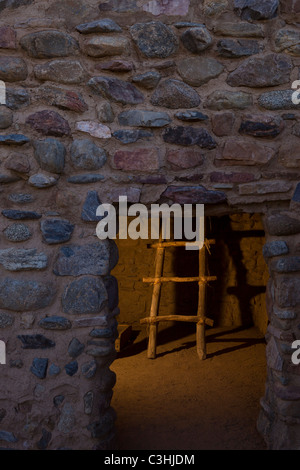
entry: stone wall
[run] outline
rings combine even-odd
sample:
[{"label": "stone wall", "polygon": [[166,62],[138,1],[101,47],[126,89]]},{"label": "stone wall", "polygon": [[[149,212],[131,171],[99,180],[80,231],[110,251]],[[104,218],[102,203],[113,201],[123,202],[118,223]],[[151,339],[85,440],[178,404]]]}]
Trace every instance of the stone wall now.
[{"label": "stone wall", "polygon": [[114,448],[114,412],[109,405],[115,378],[108,368],[113,360],[118,306],[116,279],[109,274],[119,258],[114,243],[101,242],[95,237],[96,209],[100,202],[117,202],[119,195],[127,195],[129,202],[205,203],[207,215],[221,215],[242,212],[259,213],[264,216],[267,241],[265,253],[270,273],[269,291],[268,374],[259,427],[271,448],[299,448],[299,422],[300,414],[298,369],[290,361],[290,339],[298,337],[300,199],[299,106],[292,101],[292,82],[299,79],[300,36],[298,0],[179,0],[67,0],[63,1],[1,0],[0,5],[0,78],[6,86],[6,103],[0,107],[0,203],[1,207],[0,226],[0,337],[7,345],[7,366],[1,365],[0,442],[2,447],[15,449]]}]

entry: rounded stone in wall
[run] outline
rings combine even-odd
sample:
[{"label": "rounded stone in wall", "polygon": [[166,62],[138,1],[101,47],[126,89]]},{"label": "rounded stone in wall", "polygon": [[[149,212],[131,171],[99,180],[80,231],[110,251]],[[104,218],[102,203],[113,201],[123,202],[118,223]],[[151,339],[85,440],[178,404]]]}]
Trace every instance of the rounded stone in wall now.
[{"label": "rounded stone in wall", "polygon": [[138,23],[132,26],[130,30],[132,37],[142,54],[149,58],[166,58],[176,51],[178,44],[177,38],[170,28],[161,22],[152,21],[148,23]]},{"label": "rounded stone in wall", "polygon": [[17,242],[25,241],[31,238],[32,234],[28,226],[24,224],[15,223],[6,228],[7,229],[3,232],[8,241]]}]

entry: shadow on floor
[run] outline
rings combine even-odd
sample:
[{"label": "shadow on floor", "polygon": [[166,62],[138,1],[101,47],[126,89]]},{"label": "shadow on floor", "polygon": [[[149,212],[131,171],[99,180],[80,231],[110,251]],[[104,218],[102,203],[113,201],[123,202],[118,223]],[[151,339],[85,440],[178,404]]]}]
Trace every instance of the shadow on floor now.
[{"label": "shadow on floor", "polygon": [[[206,334],[207,343],[230,343],[231,346],[218,350],[213,353],[207,354],[207,358],[221,355],[241,349],[247,348],[257,344],[265,344],[265,338],[237,337],[224,338],[224,335],[230,335],[244,331],[248,329],[244,327],[236,327],[222,331],[216,331],[215,333],[213,328],[208,328]],[[167,351],[159,352],[159,347],[166,344],[181,340],[194,334],[195,335],[196,329],[195,325],[187,324],[181,324],[167,327],[158,332],[157,341],[158,352],[157,353],[157,358],[180,351],[196,347],[196,339],[194,340],[183,342],[181,341],[179,345]],[[147,350],[148,342],[146,331],[142,330],[133,330],[131,341],[128,346],[118,353],[117,358],[119,359],[137,355]],[[237,343],[236,345],[232,345],[232,343]]]}]

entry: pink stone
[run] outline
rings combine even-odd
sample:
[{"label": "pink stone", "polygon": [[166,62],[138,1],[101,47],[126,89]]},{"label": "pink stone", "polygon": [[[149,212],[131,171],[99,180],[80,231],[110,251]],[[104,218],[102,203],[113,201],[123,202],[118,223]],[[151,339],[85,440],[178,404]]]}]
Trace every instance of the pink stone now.
[{"label": "pink stone", "polygon": [[119,150],[115,153],[114,158],[114,164],[117,169],[127,170],[148,171],[153,171],[159,169],[159,158],[157,149],[149,148],[140,148],[133,150]]},{"label": "pink stone", "polygon": [[0,27],[0,48],[9,49],[16,49],[16,33],[11,27],[7,26],[4,26]]},{"label": "pink stone", "polygon": [[132,62],[130,62],[120,59],[116,59],[118,60],[113,60],[105,62],[101,62],[101,63],[96,65],[95,68],[99,70],[107,70],[115,72],[126,72],[130,71],[134,69],[134,66]]},{"label": "pink stone", "polygon": [[29,116],[26,120],[26,124],[30,125],[33,129],[45,135],[60,136],[66,135],[70,135],[71,131],[68,122],[64,118],[54,111],[44,110],[35,113]]},{"label": "pink stone", "polygon": [[96,123],[98,122],[88,121],[81,121],[76,123],[76,130],[87,133],[94,137],[99,138],[105,138],[103,139],[111,138],[111,132],[110,128],[102,124]]},{"label": "pink stone", "polygon": [[233,113],[229,112],[223,112],[225,113],[220,113],[213,116],[212,121],[212,128],[215,135],[219,136],[223,136],[230,135],[232,130],[235,119],[235,117]]},{"label": "pink stone", "polygon": [[267,163],[272,159],[275,154],[275,150],[271,147],[259,145],[256,142],[254,143],[242,140],[228,139],[224,145],[222,154],[218,154],[216,158],[216,163],[219,163],[229,165],[247,165],[251,166],[258,165],[263,165]]},{"label": "pink stone", "polygon": [[179,149],[177,150],[169,150],[167,154],[167,161],[179,169],[183,169],[192,168],[199,165],[202,165],[204,161],[204,156],[201,152],[192,150]]},{"label": "pink stone", "polygon": [[110,201],[115,202],[119,202],[119,197],[122,196],[126,196],[129,203],[138,203],[140,199],[141,191],[139,188],[129,187],[125,187],[127,188],[116,188],[108,192],[106,195]]},{"label": "pink stone", "polygon": [[189,10],[190,0],[150,0],[147,4],[143,5],[143,10],[152,14],[155,16],[163,15],[162,14],[171,16],[174,15],[187,15]]}]

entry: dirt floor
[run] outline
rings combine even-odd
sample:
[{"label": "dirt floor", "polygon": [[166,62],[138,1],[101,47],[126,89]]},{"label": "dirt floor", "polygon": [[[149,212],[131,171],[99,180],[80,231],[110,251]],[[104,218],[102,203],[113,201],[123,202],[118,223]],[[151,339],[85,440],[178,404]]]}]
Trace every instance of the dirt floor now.
[{"label": "dirt floor", "polygon": [[264,394],[266,372],[265,343],[263,336],[256,328],[243,329],[235,328],[213,328],[207,330],[207,358],[204,362],[198,359],[195,346],[195,326],[178,322],[176,326],[165,327],[159,331],[158,339],[157,358],[153,361],[146,358],[147,343],[146,330],[134,331],[136,337],[119,355],[110,368],[118,374],[112,404],[117,413],[117,428],[120,450],[265,450],[265,444],[256,429],[256,422],[259,411],[259,400]]}]

